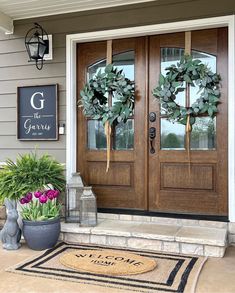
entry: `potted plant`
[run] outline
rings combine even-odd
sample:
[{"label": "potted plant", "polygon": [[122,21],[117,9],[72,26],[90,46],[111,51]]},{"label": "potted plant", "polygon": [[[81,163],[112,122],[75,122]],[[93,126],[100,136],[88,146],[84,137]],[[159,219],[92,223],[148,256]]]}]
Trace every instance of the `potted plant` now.
[{"label": "potted plant", "polygon": [[0,197],[6,199],[15,200],[13,201],[19,200],[22,205],[22,209],[21,213],[23,222],[23,234],[28,245],[33,249],[40,250],[52,247],[57,242],[60,231],[60,219],[59,215],[61,206],[58,202],[59,193],[65,188],[65,178],[63,172],[63,166],[58,162],[48,155],[43,155],[39,158],[36,153],[29,153],[18,157],[15,163],[12,160],[8,159],[3,169],[0,173]]},{"label": "potted plant", "polygon": [[38,250],[42,250],[53,247],[57,243],[60,233],[60,213],[61,205],[58,201],[58,197],[60,193],[59,190],[49,189],[44,189],[32,193],[30,192],[20,199],[20,203],[22,204],[22,209],[21,213],[23,224],[23,234],[26,241],[28,245],[31,249]]}]

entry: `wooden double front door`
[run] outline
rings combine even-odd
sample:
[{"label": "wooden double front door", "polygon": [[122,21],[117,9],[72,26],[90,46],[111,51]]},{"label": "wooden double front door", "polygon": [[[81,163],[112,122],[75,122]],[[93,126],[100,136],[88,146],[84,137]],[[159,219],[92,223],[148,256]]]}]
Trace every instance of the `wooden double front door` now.
[{"label": "wooden double front door", "polygon": [[[188,152],[186,145],[185,126],[169,122],[152,95],[152,90],[157,84],[160,72],[164,73],[166,68],[172,64],[176,64],[184,53],[185,43],[185,32],[179,33],[125,39],[113,40],[113,64],[123,70],[127,78],[135,81],[135,106],[134,113],[125,124],[119,124],[112,131],[111,169],[106,174],[106,143],[104,129],[101,122],[84,118],[82,111],[78,110],[77,132],[78,144],[77,168],[86,184],[92,185],[97,195],[98,207],[102,208],[121,209],[159,212],[227,216],[227,28],[221,28],[208,30],[192,31],[191,36],[192,56],[209,65],[212,70],[220,74],[222,79],[221,94],[221,102],[219,106],[219,112],[213,120],[206,116],[197,117],[191,133],[190,152],[190,171],[189,173]],[[78,100],[80,91],[88,79],[95,75],[98,70],[104,68],[106,64],[106,41],[79,44],[77,48],[77,68]],[[190,88],[190,103],[194,103],[198,96],[197,88]],[[186,105],[185,93],[181,93],[176,97],[179,104]]]}]

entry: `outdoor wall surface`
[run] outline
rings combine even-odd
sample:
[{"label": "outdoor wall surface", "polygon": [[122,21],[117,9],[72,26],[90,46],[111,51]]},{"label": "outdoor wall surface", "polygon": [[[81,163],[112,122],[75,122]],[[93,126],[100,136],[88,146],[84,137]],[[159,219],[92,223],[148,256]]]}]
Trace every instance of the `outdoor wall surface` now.
[{"label": "outdoor wall surface", "polygon": [[[61,134],[58,141],[18,141],[16,137],[17,128],[16,121],[16,98],[17,86],[53,84],[58,82],[59,86],[59,122],[65,123],[66,119],[66,93],[65,74],[66,66],[65,62],[66,54],[65,50],[66,42],[66,34],[126,27],[177,21],[182,20],[234,14],[235,12],[235,0],[160,0],[149,3],[97,10],[91,11],[53,16],[35,19],[30,19],[15,21],[15,30],[13,35],[8,35],[0,34],[0,162],[2,162],[8,157],[14,160],[18,153],[23,153],[34,150],[36,146],[40,154],[46,152],[57,158],[60,162],[65,163],[66,136]],[[33,22],[38,22],[46,29],[48,33],[53,35],[53,61],[47,61],[41,71],[37,70],[34,64],[28,63],[28,59],[24,45],[24,37],[28,29],[33,26]]]}]

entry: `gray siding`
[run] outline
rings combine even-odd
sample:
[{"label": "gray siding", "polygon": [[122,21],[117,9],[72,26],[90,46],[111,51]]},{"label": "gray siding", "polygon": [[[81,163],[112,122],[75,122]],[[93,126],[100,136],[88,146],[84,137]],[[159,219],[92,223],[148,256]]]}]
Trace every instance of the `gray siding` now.
[{"label": "gray siding", "polygon": [[[231,0],[160,0],[155,2],[99,10],[33,19],[20,20],[15,22],[15,31],[14,35],[8,35],[0,34],[0,162],[5,160],[8,157],[14,159],[18,153],[24,153],[33,150],[37,147],[39,154],[45,152],[51,154],[64,164],[65,160],[66,136],[60,136],[58,141],[54,142],[29,142],[17,141],[16,136],[16,96],[17,86],[32,85],[40,85],[54,83],[59,83],[59,122],[65,122],[66,118],[66,112],[65,53],[65,48],[66,34],[133,26],[143,25],[204,17],[216,16],[230,14],[234,14],[235,10],[235,2]],[[24,37],[27,31],[35,21],[39,22],[49,33],[53,35],[53,61],[47,61],[42,71],[38,71],[33,64],[28,63],[27,55],[25,51],[24,42]]]}]

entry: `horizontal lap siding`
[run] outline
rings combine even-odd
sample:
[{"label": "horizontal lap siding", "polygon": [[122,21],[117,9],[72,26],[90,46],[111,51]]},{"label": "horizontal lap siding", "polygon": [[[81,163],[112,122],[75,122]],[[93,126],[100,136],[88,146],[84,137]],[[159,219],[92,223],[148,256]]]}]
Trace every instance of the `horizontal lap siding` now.
[{"label": "horizontal lap siding", "polygon": [[[66,119],[66,99],[65,62],[65,46],[66,34],[54,34],[52,31],[53,37],[53,60],[47,61],[41,71],[38,71],[33,63],[29,63],[24,44],[24,34],[30,26],[28,24],[21,33],[10,36],[1,35],[0,46],[0,162],[3,162],[8,157],[14,160],[18,154],[26,153],[37,149],[38,154],[47,153],[58,159],[61,163],[65,163],[66,135],[60,135],[58,141],[19,141],[16,136],[17,132],[17,127],[16,116],[17,110],[16,106],[17,96],[17,86],[50,84],[59,83],[59,123],[65,123]],[[17,29],[17,23],[15,27]]]},{"label": "horizontal lap siding", "polygon": [[[8,157],[14,159],[18,153],[24,153],[34,150],[36,146],[39,154],[47,152],[57,158],[60,162],[65,163],[66,135],[59,136],[59,141],[42,141],[25,142],[16,140],[16,98],[17,86],[38,85],[59,83],[59,121],[65,123],[66,117],[66,76],[65,72],[66,68],[65,64],[66,48],[66,34],[77,33],[91,31],[143,25],[204,17],[217,16],[235,13],[235,2],[230,0],[159,0],[149,3],[141,4],[83,12],[56,16],[44,17],[37,19],[28,19],[16,21],[14,35],[6,35],[0,32],[0,162],[5,160]],[[47,31],[48,33],[53,35],[53,60],[45,62],[43,70],[39,71],[36,69],[34,64],[28,62],[28,58],[24,46],[24,37],[27,31],[35,21],[40,23]]]}]

